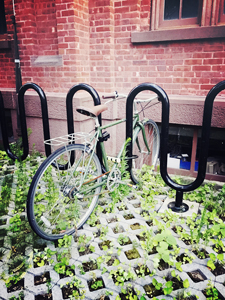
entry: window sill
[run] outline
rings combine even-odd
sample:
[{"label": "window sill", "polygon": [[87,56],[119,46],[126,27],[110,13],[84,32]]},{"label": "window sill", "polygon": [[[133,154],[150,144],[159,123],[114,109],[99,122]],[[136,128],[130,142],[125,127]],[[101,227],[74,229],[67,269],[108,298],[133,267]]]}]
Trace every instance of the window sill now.
[{"label": "window sill", "polygon": [[11,41],[9,39],[8,34],[0,34],[0,49],[10,49],[11,47]]},{"label": "window sill", "polygon": [[165,30],[159,30],[144,32],[135,32],[131,33],[131,41],[133,44],[140,43],[148,43],[164,41],[173,41],[184,40],[203,39],[218,38],[225,37],[225,26],[206,26],[208,27],[186,28],[179,29]]}]

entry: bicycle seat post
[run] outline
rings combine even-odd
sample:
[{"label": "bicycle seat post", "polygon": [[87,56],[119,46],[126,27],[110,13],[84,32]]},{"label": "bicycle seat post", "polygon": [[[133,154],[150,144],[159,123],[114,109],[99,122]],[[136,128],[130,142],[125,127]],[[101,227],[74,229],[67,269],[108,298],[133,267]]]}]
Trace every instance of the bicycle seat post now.
[{"label": "bicycle seat post", "polygon": [[137,105],[134,99],[134,114],[138,114]]},{"label": "bicycle seat post", "polygon": [[98,117],[94,117],[93,119],[95,120],[95,128],[96,128],[100,127],[100,123],[99,122]]}]

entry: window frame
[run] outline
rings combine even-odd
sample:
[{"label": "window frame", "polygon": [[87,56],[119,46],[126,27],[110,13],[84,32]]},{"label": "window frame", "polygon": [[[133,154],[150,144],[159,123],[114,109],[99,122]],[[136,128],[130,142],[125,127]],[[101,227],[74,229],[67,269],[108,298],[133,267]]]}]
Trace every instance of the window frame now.
[{"label": "window frame", "polygon": [[216,24],[223,24],[221,23],[225,24],[225,15],[224,11],[225,1],[223,0],[221,0],[220,5],[221,5],[221,9],[219,10],[218,23]]},{"label": "window frame", "polygon": [[160,4],[165,0],[149,0],[151,9],[150,14],[150,31],[134,32],[131,33],[131,41],[133,44],[138,43],[158,42],[163,41],[171,41],[186,40],[203,39],[220,38],[225,36],[225,16],[221,14],[221,10],[218,8],[223,4],[224,0],[214,0],[212,3],[212,0],[201,0],[202,6],[201,14],[199,16],[199,23],[195,24],[183,25],[171,27],[160,27]]},{"label": "window frame", "polygon": [[[190,18],[186,18],[180,19],[182,18],[170,20],[164,20],[164,6],[165,0],[160,0],[159,11],[159,27],[163,29],[164,28],[184,27],[188,26],[194,26],[198,25],[201,18],[202,11],[201,7],[199,10],[198,15],[197,17]],[[181,15],[182,5],[182,0],[180,0],[181,5],[179,10],[179,15]],[[202,1],[200,0],[199,2],[199,6],[202,7]]]}]

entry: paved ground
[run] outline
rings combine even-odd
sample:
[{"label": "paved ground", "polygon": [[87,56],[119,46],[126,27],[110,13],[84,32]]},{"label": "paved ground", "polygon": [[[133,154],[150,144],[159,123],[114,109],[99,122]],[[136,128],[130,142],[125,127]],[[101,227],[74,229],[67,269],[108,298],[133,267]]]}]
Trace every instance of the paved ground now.
[{"label": "paved ground", "polygon": [[[104,299],[103,295],[114,294],[105,299],[115,299],[121,291],[121,286],[115,285],[114,280],[108,276],[112,270],[116,270],[120,267],[135,276],[135,280],[129,280],[133,287],[139,291],[138,300],[141,296],[146,294],[146,286],[152,283],[153,277],[165,285],[166,281],[164,277],[175,268],[171,268],[163,270],[157,270],[155,276],[147,276],[139,278],[135,270],[141,264],[146,265],[152,273],[154,268],[153,261],[155,254],[151,254],[147,255],[140,243],[141,239],[140,236],[144,228],[156,235],[160,226],[150,224],[151,216],[155,214],[156,218],[160,224],[167,225],[157,213],[164,203],[168,196],[165,193],[154,196],[154,208],[150,211],[146,211],[141,205],[143,200],[141,194],[131,193],[121,202],[116,204],[114,213],[106,213],[105,210],[112,200],[107,194],[99,200],[99,204],[103,211],[97,213],[99,224],[94,226],[86,223],[82,229],[78,231],[78,236],[84,235],[90,238],[87,244],[83,243],[86,250],[91,244],[93,252],[84,255],[78,250],[82,245],[78,242],[76,237],[73,237],[71,246],[69,248],[70,255],[69,266],[75,266],[75,274],[83,286],[79,290],[85,290],[85,299]],[[23,291],[25,300],[51,299],[56,300],[64,299],[62,288],[67,283],[73,281],[73,276],[60,279],[60,275],[54,270],[54,266],[57,262],[57,255],[67,248],[59,248],[58,245],[39,239],[35,239],[35,246],[32,242],[33,233],[28,230],[25,236],[25,245],[24,254],[18,253],[14,246],[12,237],[18,236],[19,232],[14,234],[8,230],[10,225],[10,221],[15,214],[16,180],[16,176],[14,176],[12,187],[12,196],[7,215],[2,216],[0,220],[4,220],[0,226],[0,250],[3,251],[2,258],[0,265],[0,273],[7,279],[10,272],[15,275],[21,273],[23,269],[23,264],[27,263],[30,264],[27,272],[20,274],[22,278],[22,286],[12,291],[7,288],[4,281],[0,279],[0,299],[9,299],[14,296],[20,299],[19,294]],[[171,228],[169,228],[171,235],[175,238],[180,249],[180,254],[184,253],[186,248],[189,250],[189,254],[193,256],[193,261],[182,265],[183,272],[176,271],[182,280],[188,279],[190,286],[187,290],[194,296],[198,296],[202,300],[206,299],[202,292],[206,287],[210,279],[220,293],[220,297],[225,296],[225,274],[215,276],[206,266],[209,258],[203,259],[199,259],[192,251],[192,246],[185,244]],[[58,252],[51,255],[54,262],[50,265],[45,265],[36,267],[33,259],[35,248],[42,252],[45,247]],[[48,285],[44,282],[39,281],[37,286],[35,283],[36,276],[46,273],[46,271],[51,279],[51,286],[52,298],[45,298],[37,295],[45,295],[48,291]],[[91,291],[88,284],[95,276],[102,279],[104,287],[95,291]],[[84,273],[82,270],[86,266],[85,262],[96,262],[99,257],[103,257],[103,261],[100,267]],[[173,299],[181,290],[177,290],[172,292],[170,296],[160,295],[157,299]],[[110,251],[101,249],[103,241],[111,241]],[[123,237],[128,237],[131,243],[126,245],[121,245],[119,242]],[[129,254],[132,249],[136,249],[138,257],[129,259]],[[112,256],[115,265],[110,265],[106,263],[106,256]],[[197,282],[187,274],[193,272],[196,271],[199,281]],[[18,265],[12,267],[11,263],[21,257],[23,258]],[[210,253],[216,253],[211,249],[210,244],[205,248]],[[182,225],[189,233],[191,229],[184,224]],[[26,213],[23,212],[19,215],[26,217]],[[119,208],[123,202],[124,209]],[[125,218],[129,213],[130,219]],[[180,218],[175,225],[179,225]],[[146,299],[151,298],[145,295]],[[118,234],[115,230],[119,230]]]}]

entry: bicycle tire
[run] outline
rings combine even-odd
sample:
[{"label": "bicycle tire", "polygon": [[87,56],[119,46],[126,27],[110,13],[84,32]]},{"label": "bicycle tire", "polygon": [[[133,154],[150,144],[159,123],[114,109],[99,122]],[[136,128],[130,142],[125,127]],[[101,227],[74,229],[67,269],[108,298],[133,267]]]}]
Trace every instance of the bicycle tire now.
[{"label": "bicycle tire", "polygon": [[160,139],[160,135],[159,130],[157,125],[154,121],[150,119],[144,122],[143,123],[144,129],[149,149],[150,149],[150,153],[149,153],[144,141],[143,135],[141,127],[140,128],[133,140],[133,155],[134,157],[138,157],[132,160],[132,169],[133,177],[137,183],[139,181],[138,176],[136,170],[140,170],[144,164],[149,165],[155,167],[157,163],[158,155],[159,157]]},{"label": "bicycle tire", "polygon": [[[101,183],[102,179],[101,165],[96,154],[91,151],[87,146],[78,144],[72,144],[57,150],[48,157],[41,165],[37,171],[33,179],[29,189],[27,201],[27,214],[29,223],[34,232],[39,236],[44,239],[52,241],[62,238],[65,234],[70,235],[83,226],[94,209],[97,203],[101,187],[99,186],[91,190],[94,183]],[[68,170],[60,170],[59,166],[63,163],[68,163]],[[84,180],[86,184],[80,185],[83,176],[86,176]],[[73,164],[70,163],[71,154],[74,158]],[[84,187],[91,189],[85,193]]]}]

